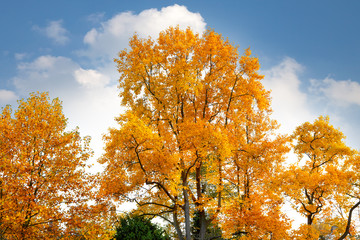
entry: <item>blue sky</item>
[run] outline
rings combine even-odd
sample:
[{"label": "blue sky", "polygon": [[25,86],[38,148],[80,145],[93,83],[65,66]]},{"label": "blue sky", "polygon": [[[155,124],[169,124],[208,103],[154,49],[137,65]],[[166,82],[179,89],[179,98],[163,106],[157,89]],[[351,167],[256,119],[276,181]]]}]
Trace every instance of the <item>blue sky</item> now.
[{"label": "blue sky", "polygon": [[16,99],[27,97],[31,91],[49,91],[52,97],[58,97],[63,101],[64,111],[69,120],[70,127],[79,126],[82,134],[92,136],[95,156],[100,156],[102,143],[101,135],[106,132],[108,127],[114,125],[113,118],[122,112],[118,96],[117,81],[118,75],[112,60],[120,50],[126,47],[129,38],[136,31],[142,36],[156,36],[161,30],[170,25],[190,26],[196,31],[202,31],[207,28],[211,28],[228,38],[234,44],[239,46],[240,51],[250,46],[254,55],[259,57],[262,68],[261,72],[265,75],[264,85],[272,91],[274,116],[282,125],[281,132],[290,134],[294,127],[306,121],[312,121],[320,115],[329,115],[332,123],[346,134],[349,146],[359,149],[360,137],[359,121],[360,117],[360,28],[360,1],[304,1],[286,0],[280,1],[250,0],[246,1],[228,0],[217,1],[211,0],[183,1],[150,0],[118,1],[84,1],[14,0],[2,1],[0,9],[0,28],[2,32],[0,40],[0,107],[9,104],[16,105]]}]

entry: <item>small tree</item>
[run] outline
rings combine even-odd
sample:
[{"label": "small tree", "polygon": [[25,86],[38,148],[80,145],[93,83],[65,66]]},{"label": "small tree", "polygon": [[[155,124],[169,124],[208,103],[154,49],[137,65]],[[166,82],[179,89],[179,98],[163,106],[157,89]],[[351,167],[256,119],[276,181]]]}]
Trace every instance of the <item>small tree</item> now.
[{"label": "small tree", "polygon": [[[90,196],[89,178],[85,171],[86,161],[90,157],[89,138],[81,138],[77,130],[65,131],[67,121],[62,111],[61,102],[57,99],[50,100],[47,93],[34,93],[26,100],[20,100],[18,109],[13,114],[10,106],[5,107],[0,114],[0,239],[54,239],[65,234],[64,225],[69,234],[71,230],[81,226],[80,221],[75,221],[73,216],[81,215]],[[66,205],[67,211],[63,210]]]},{"label": "small tree", "polygon": [[116,233],[113,239],[116,240],[169,240],[170,238],[168,234],[162,229],[160,227],[153,223],[148,219],[142,216],[136,215],[130,216],[132,215],[127,215],[120,218],[118,225],[116,228]]},{"label": "small tree", "polygon": [[[306,217],[308,226],[304,226],[298,231],[302,233],[302,237],[310,240],[313,233],[319,234],[320,233],[314,226],[317,220],[325,219],[340,228],[336,232],[343,231],[341,226],[346,226],[344,219],[336,224],[336,209],[340,209],[345,212],[349,209],[348,194],[352,179],[356,179],[356,175],[350,171],[355,168],[353,157],[354,151],[345,144],[344,140],[345,136],[340,130],[333,127],[329,122],[329,118],[321,116],[312,123],[307,122],[297,127],[293,135],[291,136],[294,142],[294,150],[298,157],[298,162],[290,166],[283,176],[284,181],[282,185],[283,190],[292,202],[295,209]],[[352,211],[350,208],[348,230],[344,232],[344,237],[349,233]],[[353,207],[355,208],[359,205],[354,203]],[[339,207],[334,207],[336,203]]]}]

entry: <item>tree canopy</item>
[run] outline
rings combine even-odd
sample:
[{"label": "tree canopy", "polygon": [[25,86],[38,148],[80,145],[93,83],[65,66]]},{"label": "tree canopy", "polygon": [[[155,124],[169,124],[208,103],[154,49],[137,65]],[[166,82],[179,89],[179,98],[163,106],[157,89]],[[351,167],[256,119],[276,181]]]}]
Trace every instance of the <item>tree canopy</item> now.
[{"label": "tree canopy", "polygon": [[[85,170],[86,162],[91,154],[88,137],[81,138],[78,130],[66,131],[66,119],[62,111],[61,102],[57,99],[50,100],[47,93],[34,93],[26,100],[20,100],[17,110],[13,113],[9,105],[2,110],[0,118],[0,239],[56,239],[60,237],[73,239],[76,235],[83,235],[86,228],[93,219],[84,220],[93,216],[87,202],[92,198],[91,191],[92,187],[89,175]],[[95,225],[90,225],[95,229]]]},{"label": "tree canopy", "polygon": [[[132,200],[138,202],[138,212],[148,215],[160,216],[173,225],[180,239],[191,239],[191,218],[195,211],[199,214],[200,228],[198,239],[206,239],[206,230],[211,222],[226,226],[227,235],[241,232],[260,239],[268,234],[283,235],[288,225],[280,212],[281,200],[271,189],[271,179],[277,172],[288,148],[286,147],[287,137],[274,134],[278,124],[270,118],[270,96],[261,83],[263,76],[258,73],[259,67],[258,58],[251,56],[250,48],[240,57],[237,49],[220,35],[211,30],[206,31],[202,36],[194,33],[189,29],[183,30],[171,27],[159,34],[158,40],[142,39],[135,35],[130,41],[130,49],[121,51],[116,61],[120,75],[119,86],[122,104],[129,109],[118,118],[119,129],[112,128],[106,138],[106,152],[99,162],[107,165],[103,175],[102,193],[121,201]],[[256,212],[263,217],[253,218]],[[182,223],[186,226],[183,232]]]}]

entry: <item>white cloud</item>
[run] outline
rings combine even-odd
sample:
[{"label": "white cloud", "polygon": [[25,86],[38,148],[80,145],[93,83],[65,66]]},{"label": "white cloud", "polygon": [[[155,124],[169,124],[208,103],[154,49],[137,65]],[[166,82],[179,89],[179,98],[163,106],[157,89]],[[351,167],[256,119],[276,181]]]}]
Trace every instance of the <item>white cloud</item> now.
[{"label": "white cloud", "polygon": [[103,87],[108,84],[110,80],[109,77],[95,70],[89,69],[90,70],[86,70],[81,68],[74,72],[74,76],[77,82],[81,84],[83,86],[89,88]]},{"label": "white cloud", "polygon": [[273,114],[273,118],[277,120],[281,125],[280,131],[287,134],[291,134],[296,127],[306,121],[312,121],[314,117],[307,102],[307,94],[301,91],[300,87],[301,83],[298,75],[303,71],[303,67],[292,58],[285,58],[280,64],[262,72],[265,76],[263,83],[266,89],[271,90]]},{"label": "white cloud", "polygon": [[42,28],[41,28],[38,26],[34,26],[33,29],[44,34],[49,38],[53,40],[56,44],[64,45],[65,44],[69,41],[68,32],[62,25],[63,21],[61,20],[57,20],[59,21],[51,21],[46,27]]},{"label": "white cloud", "polygon": [[335,104],[345,106],[352,104],[360,105],[360,83],[349,80],[336,80],[328,77],[322,80],[318,80],[312,79],[311,82],[311,90],[314,92],[320,92],[322,93]]},{"label": "white cloud", "polygon": [[13,103],[18,98],[15,92],[8,90],[4,89],[0,89],[0,105],[7,105],[5,104]]},{"label": "white cloud", "polygon": [[119,51],[127,46],[130,37],[132,37],[135,32],[141,37],[146,37],[150,36],[156,38],[159,32],[171,26],[175,26],[179,25],[180,28],[184,28],[191,27],[193,31],[201,33],[205,30],[206,24],[200,14],[191,12],[184,6],[176,5],[165,7],[160,10],[154,9],[145,10],[137,15],[131,12],[120,13],[107,21],[101,23],[101,27],[92,29],[84,36],[84,43],[88,45],[88,49],[81,51],[80,54],[94,58],[98,58],[113,59]]}]

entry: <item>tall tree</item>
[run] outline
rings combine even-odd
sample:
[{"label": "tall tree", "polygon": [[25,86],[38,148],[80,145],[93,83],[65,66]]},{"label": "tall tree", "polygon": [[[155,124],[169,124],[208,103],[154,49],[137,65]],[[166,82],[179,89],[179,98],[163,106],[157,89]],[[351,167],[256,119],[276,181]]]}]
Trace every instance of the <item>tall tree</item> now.
[{"label": "tall tree", "polygon": [[[140,213],[161,216],[174,226],[179,239],[191,239],[191,217],[196,212],[200,226],[198,239],[206,239],[206,230],[210,223],[217,219],[222,208],[224,199],[230,196],[226,192],[230,183],[226,180],[228,167],[233,166],[233,156],[238,148],[230,140],[236,132],[230,133],[237,125],[244,127],[248,118],[255,116],[255,112],[270,111],[270,103],[269,92],[264,89],[261,83],[263,76],[258,74],[259,66],[258,59],[251,56],[251,52],[248,48],[243,56],[239,56],[237,49],[220,35],[211,30],[206,31],[202,36],[194,33],[189,29],[183,30],[171,27],[160,33],[157,40],[141,39],[136,35],[129,41],[130,49],[121,51],[116,61],[120,75],[119,85],[122,105],[127,107],[128,111],[117,118],[120,128],[111,130],[105,138],[106,144],[106,152],[100,160],[106,166],[102,179],[102,193],[118,200],[132,200],[138,203]],[[263,162],[273,151],[280,156],[283,150],[272,150],[255,155]],[[270,126],[266,131],[273,131]],[[259,128],[253,131],[263,131]],[[185,226],[183,231],[181,223]]]},{"label": "tall tree", "polygon": [[62,112],[61,102],[57,99],[50,100],[47,93],[34,93],[26,100],[20,100],[18,108],[13,114],[10,105],[4,108],[0,116],[0,235],[6,239],[55,239],[61,236],[65,237],[64,227],[66,227],[69,235],[74,234],[76,229],[81,227],[81,222],[75,220],[75,216],[84,211],[85,201],[89,200],[89,188],[85,171],[85,163],[91,153],[89,146],[89,138],[81,138],[77,129],[66,132],[66,119]]}]

